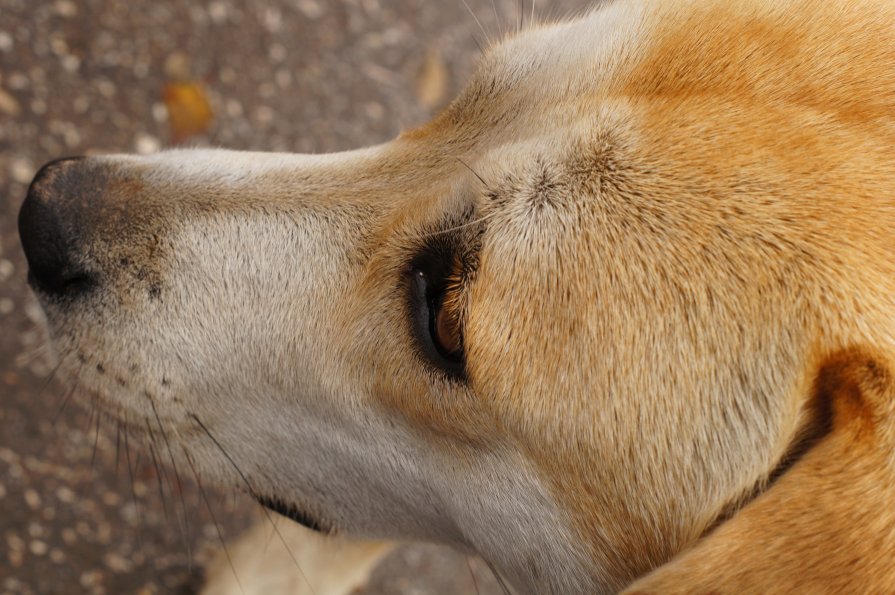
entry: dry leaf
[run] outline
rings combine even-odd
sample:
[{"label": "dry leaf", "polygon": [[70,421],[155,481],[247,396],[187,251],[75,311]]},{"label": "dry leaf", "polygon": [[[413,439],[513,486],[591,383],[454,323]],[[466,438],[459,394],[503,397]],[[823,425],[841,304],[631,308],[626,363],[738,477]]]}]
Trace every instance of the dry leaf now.
[{"label": "dry leaf", "polygon": [[0,112],[1,112],[14,117],[20,115],[21,109],[19,102],[13,96],[2,89],[0,89]]},{"label": "dry leaf", "polygon": [[416,88],[417,98],[424,107],[431,110],[440,106],[447,90],[448,76],[447,70],[438,50],[431,47],[427,52],[424,62],[418,75]]},{"label": "dry leaf", "polygon": [[165,85],[163,100],[167,109],[172,138],[175,143],[180,142],[192,136],[206,132],[209,128],[214,116],[206,91],[201,84],[193,82],[178,82]]}]

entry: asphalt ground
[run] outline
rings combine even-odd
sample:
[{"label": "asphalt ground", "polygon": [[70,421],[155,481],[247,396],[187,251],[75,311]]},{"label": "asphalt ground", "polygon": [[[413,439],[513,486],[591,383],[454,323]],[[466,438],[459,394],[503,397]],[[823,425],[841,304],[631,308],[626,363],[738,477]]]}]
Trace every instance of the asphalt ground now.
[{"label": "asphalt ground", "polygon": [[[105,430],[98,433],[90,413],[66,402],[66,387],[51,379],[52,361],[45,346],[40,311],[25,283],[26,269],[16,230],[16,216],[30,179],[42,163],[61,156],[90,153],[149,152],[172,146],[211,146],[268,151],[329,152],[385,141],[405,128],[423,122],[449,101],[472,71],[486,38],[517,26],[521,3],[511,0],[460,0],[129,0],[0,0],[0,593],[192,593],[201,585],[203,566],[219,546],[218,528],[230,539],[252,522],[257,506],[236,495],[207,488],[214,520],[192,481],[184,476],[180,487],[167,471],[160,495],[158,470],[150,454]],[[500,593],[484,564],[433,545],[409,545],[392,554],[377,569],[364,594]],[[538,0],[535,12],[541,18],[570,14],[590,4],[584,0]],[[525,0],[525,20],[530,19],[531,0]]]}]

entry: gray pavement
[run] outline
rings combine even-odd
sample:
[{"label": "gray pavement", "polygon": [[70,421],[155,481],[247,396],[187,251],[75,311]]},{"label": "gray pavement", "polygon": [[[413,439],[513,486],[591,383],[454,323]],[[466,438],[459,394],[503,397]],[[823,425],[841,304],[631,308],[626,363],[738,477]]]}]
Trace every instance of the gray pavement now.
[{"label": "gray pavement", "polygon": [[[38,309],[25,284],[26,271],[15,227],[17,211],[31,177],[44,161],[66,155],[102,152],[147,152],[174,145],[305,152],[335,151],[383,141],[427,118],[450,99],[470,73],[479,52],[476,41],[514,26],[519,14],[518,0],[467,0],[481,27],[460,0],[0,0],[0,593],[192,593],[202,582],[202,567],[218,544],[217,527],[188,477],[179,484],[166,470],[162,481],[151,454],[107,430],[97,432],[96,420],[73,404],[65,405],[66,388],[52,379]],[[500,592],[483,563],[435,546],[415,545],[400,549],[379,567],[364,594],[475,593],[472,571],[481,594]],[[210,491],[210,505],[226,537],[235,537],[253,517],[254,505],[235,495]],[[586,0],[538,1],[538,15],[562,15],[589,5]],[[206,99],[215,116],[208,122],[203,114]]]}]

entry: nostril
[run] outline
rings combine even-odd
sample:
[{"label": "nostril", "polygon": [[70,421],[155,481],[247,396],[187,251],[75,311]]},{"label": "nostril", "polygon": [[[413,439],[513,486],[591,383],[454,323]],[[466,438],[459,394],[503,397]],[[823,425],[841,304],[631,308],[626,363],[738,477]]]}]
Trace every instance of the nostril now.
[{"label": "nostril", "polygon": [[77,159],[67,159],[53,162],[43,167],[35,177],[19,213],[18,224],[21,243],[29,266],[29,280],[35,288],[54,295],[76,295],[92,285],[92,276],[79,261],[81,257],[80,235],[72,221],[72,213],[66,221],[65,205],[69,202],[61,195],[70,190],[73,174],[71,168],[76,165]]},{"label": "nostril", "polygon": [[28,274],[28,281],[34,288],[53,295],[73,297],[84,293],[95,285],[95,281],[94,276],[87,273],[82,273],[70,275],[67,274],[59,275],[54,272],[35,271],[32,267]]}]

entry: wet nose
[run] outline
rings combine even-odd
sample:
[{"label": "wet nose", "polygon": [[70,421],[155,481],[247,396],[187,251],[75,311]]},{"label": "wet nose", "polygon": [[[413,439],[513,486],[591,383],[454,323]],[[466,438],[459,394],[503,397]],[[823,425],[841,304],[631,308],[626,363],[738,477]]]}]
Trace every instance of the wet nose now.
[{"label": "wet nose", "polygon": [[78,206],[72,198],[78,194],[82,186],[83,168],[78,167],[84,158],[75,157],[56,160],[43,166],[32,181],[25,200],[19,212],[18,225],[20,238],[29,267],[29,281],[35,289],[58,297],[73,297],[84,292],[92,285],[92,277],[83,261],[83,239],[85,230],[79,229],[77,223],[80,218],[70,211]]}]

